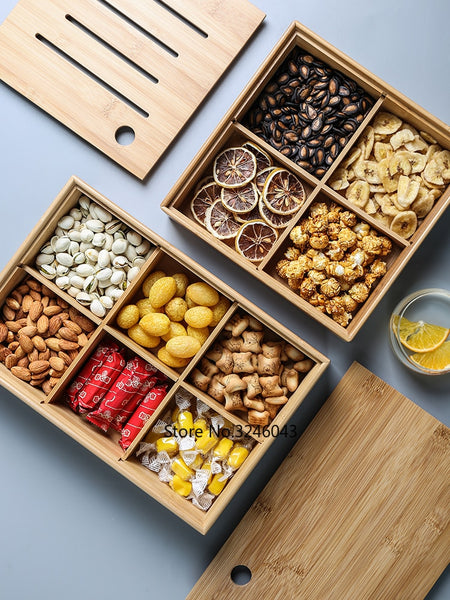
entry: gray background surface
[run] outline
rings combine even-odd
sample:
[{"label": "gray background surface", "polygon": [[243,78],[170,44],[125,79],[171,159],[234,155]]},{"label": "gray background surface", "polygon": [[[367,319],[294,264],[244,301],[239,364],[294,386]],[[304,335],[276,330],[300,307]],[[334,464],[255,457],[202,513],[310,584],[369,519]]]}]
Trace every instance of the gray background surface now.
[{"label": "gray background surface", "polygon": [[[446,424],[450,424],[449,377],[423,377],[414,375],[394,360],[387,338],[388,317],[396,303],[407,293],[426,287],[450,287],[450,257],[449,214],[443,217],[351,345],[333,335],[183,229],[171,222],[158,206],[198,150],[293,19],[297,19],[442,120],[450,122],[448,24],[450,20],[450,5],[447,0],[400,0],[313,2],[254,0],[267,14],[266,22],[145,183],[141,183],[4,84],[0,84],[1,155],[0,222],[0,269],[4,266],[70,176],[74,173],[209,269],[331,358],[332,364],[316,389],[310,394],[292,419],[301,433],[355,358]],[[278,438],[208,535],[203,537],[6,391],[0,388],[0,599],[9,600],[103,598],[122,600],[131,598],[179,600],[183,599],[254,500],[294,442]],[[431,600],[450,598],[450,575],[448,569],[427,597]],[[16,0],[0,0],[0,22],[13,7]]]}]

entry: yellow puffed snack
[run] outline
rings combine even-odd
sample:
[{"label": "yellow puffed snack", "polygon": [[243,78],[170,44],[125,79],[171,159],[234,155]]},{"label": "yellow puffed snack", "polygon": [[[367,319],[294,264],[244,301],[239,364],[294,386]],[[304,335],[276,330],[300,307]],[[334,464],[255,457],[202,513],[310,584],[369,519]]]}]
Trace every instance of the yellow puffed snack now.
[{"label": "yellow puffed snack", "polygon": [[210,308],[202,306],[197,306],[188,309],[185,314],[184,317],[185,322],[190,326],[199,329],[207,326],[212,322],[213,316],[212,310]]},{"label": "yellow puffed snack", "polygon": [[173,478],[169,484],[172,489],[177,493],[182,496],[186,497],[191,493],[192,487],[191,483],[182,479],[177,475],[175,474]]},{"label": "yellow puffed snack", "polygon": [[220,494],[224,488],[228,480],[228,479],[224,477],[223,473],[216,473],[212,479],[211,483],[208,485],[208,489],[212,494],[216,496]]},{"label": "yellow puffed snack", "polygon": [[118,326],[123,329],[128,329],[134,325],[139,321],[140,312],[138,306],[133,304],[131,304],[123,307],[120,311],[117,317],[116,321]]},{"label": "yellow puffed snack", "polygon": [[158,308],[163,306],[172,299],[176,292],[176,283],[173,277],[169,277],[165,276],[167,277],[162,277],[155,282],[150,289],[149,294],[149,298],[151,303],[154,308]]},{"label": "yellow puffed snack", "polygon": [[189,480],[194,474],[194,471],[188,466],[186,464],[182,457],[178,455],[173,461],[171,467],[174,473],[178,476],[185,481]]},{"label": "yellow puffed snack", "polygon": [[154,308],[151,304],[149,298],[144,298],[136,302],[137,308],[138,306],[139,312],[140,318],[141,318],[147,314],[152,313],[159,313],[163,312],[163,308],[162,307],[158,308]]},{"label": "yellow puffed snack", "polygon": [[180,323],[174,322],[170,322],[170,325],[168,333],[162,336],[161,336],[163,340],[167,342],[168,341],[172,338],[178,336],[187,335],[187,332],[184,326]]},{"label": "yellow puffed snack", "polygon": [[166,350],[173,356],[184,359],[193,357],[196,353],[200,350],[201,346],[200,342],[196,339],[190,336],[186,335],[187,336],[177,336],[170,339],[166,344]]},{"label": "yellow puffed snack", "polygon": [[138,344],[146,348],[155,348],[159,345],[160,341],[160,337],[150,335],[145,332],[139,324],[137,324],[129,328],[127,332],[129,337],[133,340]]},{"label": "yellow puffed snack", "polygon": [[219,295],[217,291],[205,282],[197,282],[188,286],[186,291],[186,295],[194,302],[198,305],[205,306],[213,306],[218,303],[219,299]]},{"label": "yellow puffed snack", "polygon": [[213,452],[214,456],[220,459],[225,459],[228,455],[230,451],[233,446],[233,441],[228,438],[223,437],[220,441],[215,447]]},{"label": "yellow puffed snack", "polygon": [[186,301],[180,297],[174,297],[165,305],[164,309],[166,314],[171,321],[178,322],[182,321],[186,312],[188,308]]},{"label": "yellow puffed snack", "polygon": [[235,469],[238,469],[246,459],[250,451],[246,448],[237,444],[236,443],[234,447],[233,447],[227,460],[228,465]]},{"label": "yellow puffed snack", "polygon": [[177,273],[172,275],[176,282],[177,289],[175,294],[177,297],[181,297],[185,296],[187,286],[189,281],[187,275],[183,273]]},{"label": "yellow puffed snack", "polygon": [[170,329],[170,321],[169,317],[165,314],[161,313],[150,313],[143,316],[139,323],[142,328],[147,334],[160,337],[167,334]]},{"label": "yellow puffed snack", "polygon": [[144,295],[144,296],[148,297],[151,288],[156,281],[161,278],[166,276],[166,273],[163,271],[153,271],[144,281],[142,287],[142,291]]},{"label": "yellow puffed snack", "polygon": [[181,358],[171,355],[165,347],[161,347],[158,351],[157,355],[160,361],[172,368],[180,368],[184,367],[189,363],[189,359]]},{"label": "yellow puffed snack", "polygon": [[210,324],[211,327],[215,327],[220,321],[223,317],[229,308],[231,303],[227,298],[221,297],[219,301],[216,305],[212,306],[211,308],[213,315],[213,319]]},{"label": "yellow puffed snack", "polygon": [[177,428],[180,429],[185,429],[188,431],[192,431],[193,427],[194,427],[193,420],[193,416],[191,411],[187,410],[184,410],[179,413],[177,420]]},{"label": "yellow puffed snack", "polygon": [[166,451],[169,455],[173,455],[178,452],[178,443],[175,437],[171,436],[172,437],[163,437],[159,438],[156,442],[156,448],[157,452]]},{"label": "yellow puffed snack", "polygon": [[195,444],[198,450],[202,451],[202,454],[206,454],[218,443],[218,439],[212,431],[208,430],[200,437],[196,438],[196,442]]},{"label": "yellow puffed snack", "polygon": [[192,327],[189,325],[187,329],[187,334],[192,337],[193,337],[199,341],[202,346],[206,340],[209,336],[210,331],[208,327],[200,328],[196,328]]}]

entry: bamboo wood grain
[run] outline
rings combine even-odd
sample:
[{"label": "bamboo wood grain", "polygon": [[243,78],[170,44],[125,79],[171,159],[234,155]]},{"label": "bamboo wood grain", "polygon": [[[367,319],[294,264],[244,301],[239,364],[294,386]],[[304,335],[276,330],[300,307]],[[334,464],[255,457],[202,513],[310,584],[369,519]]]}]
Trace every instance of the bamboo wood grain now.
[{"label": "bamboo wood grain", "polygon": [[[194,587],[186,600],[241,600],[303,598],[314,600],[377,600],[381,598],[423,599],[450,559],[450,430],[387,384],[358,364],[354,363],[293,449]],[[246,565],[252,573],[250,582],[242,586],[236,585],[229,575],[236,565]]]},{"label": "bamboo wood grain", "polygon": [[[0,307],[13,288],[30,274],[95,322],[98,328],[48,397],[28,384],[16,378],[0,363],[0,384],[26,403],[101,459],[203,534],[212,526],[266,451],[273,439],[265,438],[259,441],[237,474],[232,478],[210,510],[205,513],[174,492],[153,473],[142,466],[134,455],[140,442],[155,422],[173,402],[178,389],[187,389],[197,393],[186,381],[189,374],[221,332],[228,318],[237,310],[242,310],[254,316],[274,334],[281,337],[313,359],[314,365],[274,421],[281,428],[293,414],[327,367],[329,360],[315,349],[206,270],[78,178],[73,176],[62,190],[0,275]],[[58,220],[75,206],[82,195],[87,196],[140,234],[154,245],[154,249],[137,277],[104,319],[99,319],[34,269],[35,259],[41,248],[52,236]],[[154,354],[139,346],[116,326],[117,312],[126,304],[134,301],[141,295],[140,288],[147,275],[155,269],[164,269],[168,272],[185,272],[191,281],[197,278],[207,282],[231,300],[230,308],[212,332],[205,344],[187,367],[177,371],[162,364]],[[169,390],[165,399],[125,453],[118,444],[119,434],[104,435],[63,404],[67,387],[100,342],[107,339],[115,339],[131,352],[136,354],[153,364],[169,377]],[[218,407],[211,397],[198,395],[212,408],[235,423],[244,424],[241,420]]]},{"label": "bamboo wood grain", "polygon": [[[21,0],[0,27],[0,78],[142,180],[180,131],[215,84],[259,26],[266,15],[246,0],[186,0],[162,4],[151,0],[145,3],[132,0],[80,0],[74,3],[69,0]],[[116,140],[118,131],[124,126],[132,128],[135,140],[127,146]]]},{"label": "bamboo wood grain", "polygon": [[[232,260],[247,272],[278,292],[284,298],[348,342],[353,340],[379,302],[426,237],[436,222],[447,209],[450,203],[450,185],[408,241],[404,239],[346,200],[344,196],[334,191],[328,184],[333,174],[341,165],[371,119],[381,110],[392,111],[416,127],[429,133],[445,148],[450,148],[450,128],[446,125],[298,22],[294,22],[290,26],[186,169],[160,206],[173,219]],[[357,81],[376,100],[374,105],[325,175],[320,181],[305,172],[275,149],[243,126],[242,121],[250,108],[286,58],[295,47],[300,47]],[[289,232],[307,210],[314,197],[319,199],[324,195],[351,210],[372,227],[390,238],[396,248],[387,273],[371,292],[369,298],[359,309],[346,329],[339,325],[328,316],[304,300],[275,275],[274,264],[275,257],[282,258],[282,250],[288,242]],[[294,172],[308,184],[314,187],[297,218],[292,221],[278,239],[268,256],[257,266],[242,258],[240,254],[230,250],[231,245],[216,239],[191,217],[189,206],[197,184],[207,173],[207,169],[218,153],[233,137],[233,132],[239,132],[243,138],[258,144],[273,158],[275,164],[280,164]]]}]

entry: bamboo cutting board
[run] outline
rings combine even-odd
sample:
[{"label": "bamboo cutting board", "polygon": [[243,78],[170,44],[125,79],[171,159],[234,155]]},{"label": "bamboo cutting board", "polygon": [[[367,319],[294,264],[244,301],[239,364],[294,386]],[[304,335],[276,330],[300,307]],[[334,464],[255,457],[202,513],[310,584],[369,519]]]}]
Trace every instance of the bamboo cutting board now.
[{"label": "bamboo cutting board", "polygon": [[[0,28],[0,78],[141,179],[147,174],[264,19],[265,14],[246,0],[74,0],[20,0]],[[135,138],[132,143],[124,145],[121,135],[124,131]]]},{"label": "bamboo cutting board", "polygon": [[[450,430],[360,365],[354,363],[308,428],[188,596],[188,600],[291,600],[299,598],[307,600],[422,600],[450,560]],[[245,585],[236,585],[229,574],[236,565],[245,565],[251,572],[251,580]]]}]

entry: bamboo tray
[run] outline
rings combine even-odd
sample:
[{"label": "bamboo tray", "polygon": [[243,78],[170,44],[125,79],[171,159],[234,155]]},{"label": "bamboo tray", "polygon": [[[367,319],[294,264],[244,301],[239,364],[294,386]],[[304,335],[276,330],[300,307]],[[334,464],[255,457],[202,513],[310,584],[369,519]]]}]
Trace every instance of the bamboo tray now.
[{"label": "bamboo tray", "polygon": [[[450,465],[449,429],[359,364],[354,362],[310,425],[189,594],[186,600],[256,600],[262,596],[275,600],[286,598],[307,598],[311,600],[367,600],[399,598],[411,600],[422,600],[446,567],[450,557],[450,501],[448,484]],[[247,584],[236,576],[239,572],[246,577]]]},{"label": "bamboo tray", "polygon": [[264,13],[245,0],[151,0],[144,2],[129,0],[21,0],[0,27],[0,78],[139,178],[143,179],[168,147],[262,22]]},{"label": "bamboo tray", "polygon": [[[433,137],[445,149],[450,148],[450,128],[309,30],[298,22],[294,22],[289,28],[183,174],[160,206],[174,220],[193,232],[237,264],[346,341],[353,339],[389,288],[448,206],[450,201],[450,186],[446,189],[410,239],[405,239],[357,207],[329,186],[330,179],[354,147],[365,128],[380,111],[392,112]],[[323,177],[319,179],[292,161],[245,126],[245,118],[250,108],[284,61],[297,46],[353,79],[373,98],[374,104]],[[283,257],[283,253],[289,243],[289,233],[298,221],[308,213],[308,209],[315,200],[332,201],[355,213],[357,217],[391,240],[393,249],[387,260],[387,272],[355,314],[347,327],[343,327],[302,298],[277,275],[274,265]],[[194,195],[196,187],[206,174],[210,174],[214,158],[222,149],[247,142],[257,143],[272,159],[274,164],[286,168],[297,175],[303,182],[307,195],[306,201],[296,216],[281,233],[267,256],[257,265],[246,260],[237,253],[232,245],[217,239],[194,219],[190,210],[190,203]]]},{"label": "bamboo tray", "polygon": [[[182,389],[192,392],[215,411],[235,424],[246,426],[245,421],[229,412],[211,397],[191,386],[186,378],[221,332],[226,322],[238,309],[258,319],[268,331],[288,342],[312,359],[314,364],[272,423],[281,430],[326,368],[329,362],[327,358],[181,252],[76,177],[72,177],[0,275],[0,306],[19,283],[29,276],[44,284],[61,298],[95,323],[97,329],[48,396],[41,391],[16,378],[4,365],[0,363],[0,382],[3,386],[85,447],[203,534],[208,531],[273,441],[273,436],[265,437],[252,431],[254,446],[249,456],[208,511],[204,512],[180,496],[159,480],[156,474],[143,467],[135,456],[139,441],[171,403],[177,390]],[[105,318],[100,319],[35,269],[35,259],[41,248],[52,234],[59,219],[75,206],[83,194],[129,226],[154,245],[153,251],[133,281]],[[120,308],[131,301],[139,292],[142,282],[150,271],[168,266],[208,283],[230,300],[230,307],[197,354],[184,369],[175,370],[162,363],[155,354],[136,344],[117,327],[115,319]],[[101,433],[69,409],[62,401],[68,386],[98,343],[105,338],[115,340],[156,367],[168,377],[171,388],[165,399],[145,425],[140,434],[125,453],[120,449],[115,432],[109,437]]]}]

